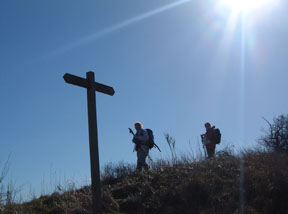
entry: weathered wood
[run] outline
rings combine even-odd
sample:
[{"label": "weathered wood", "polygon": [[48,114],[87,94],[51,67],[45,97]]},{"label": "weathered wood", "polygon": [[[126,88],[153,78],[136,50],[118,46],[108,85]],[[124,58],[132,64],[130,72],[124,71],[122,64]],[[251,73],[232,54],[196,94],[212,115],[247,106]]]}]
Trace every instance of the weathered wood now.
[{"label": "weathered wood", "polygon": [[88,80],[74,75],[67,73],[63,76],[63,77],[66,83],[67,83],[79,86],[81,87],[88,88]]},{"label": "weathered wood", "polygon": [[93,209],[93,214],[102,214],[101,205],[101,197],[100,174],[99,162],[98,139],[97,121],[96,106],[96,97],[95,93],[96,91],[104,93],[113,96],[115,92],[113,88],[96,82],[95,81],[94,73],[90,71],[86,73],[86,79],[73,75],[66,73],[63,77],[66,83],[76,85],[87,89],[87,99],[88,115],[89,137],[90,158],[91,176],[91,181]]},{"label": "weathered wood", "polygon": [[88,84],[88,80],[68,73],[66,73],[63,77],[66,83],[72,84],[75,85],[86,88],[91,87],[93,87],[95,91],[101,92],[108,95],[113,96],[115,92],[113,88],[109,86],[100,83],[94,82],[92,82]]},{"label": "weathered wood", "polygon": [[99,83],[95,82],[93,83],[93,87],[94,87],[96,91],[101,92],[108,95],[113,96],[115,92],[113,88]]},{"label": "weathered wood", "polygon": [[99,213],[101,213],[101,197],[100,178],[99,163],[98,140],[97,120],[96,107],[96,99],[95,90],[93,86],[94,80],[95,80],[94,73],[92,72],[87,72],[86,75],[88,82],[89,87],[87,88],[87,92],[88,114],[89,136],[90,156],[91,178],[92,197],[93,203],[92,205],[94,214]]}]

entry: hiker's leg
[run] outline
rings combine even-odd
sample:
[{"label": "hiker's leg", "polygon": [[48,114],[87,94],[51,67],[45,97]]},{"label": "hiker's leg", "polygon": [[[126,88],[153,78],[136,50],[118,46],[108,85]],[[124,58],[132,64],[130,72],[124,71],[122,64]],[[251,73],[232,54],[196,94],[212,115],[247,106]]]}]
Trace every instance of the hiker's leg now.
[{"label": "hiker's leg", "polygon": [[149,167],[147,163],[146,163],[142,165],[144,166],[143,167],[145,171],[149,171]]},{"label": "hiker's leg", "polygon": [[216,148],[214,147],[211,152],[212,152],[212,157],[216,156],[215,155],[215,152]]},{"label": "hiker's leg", "polygon": [[206,145],[206,149],[207,155],[206,159],[209,159],[209,153],[210,155],[209,150],[209,149]]},{"label": "hiker's leg", "polygon": [[142,170],[143,163],[141,161],[141,148],[138,148],[137,153],[137,164],[136,171],[139,172]]},{"label": "hiker's leg", "polygon": [[146,158],[148,154],[149,150],[149,148],[146,149],[145,147],[141,147],[137,152],[138,161],[137,162],[137,166],[139,162],[139,168],[141,165],[141,170],[142,168],[142,167],[146,170],[144,171],[148,170],[149,167],[148,166],[146,162]]},{"label": "hiker's leg", "polygon": [[207,150],[208,158],[211,159],[214,155],[215,149],[213,152],[213,149],[209,148],[207,148]]},{"label": "hiker's leg", "polygon": [[143,150],[143,159],[144,163],[143,161],[143,167],[145,171],[148,171],[149,169],[149,167],[147,163],[146,162],[147,157],[149,153],[149,148],[147,147],[148,148],[144,147]]},{"label": "hiker's leg", "polygon": [[142,168],[142,164],[139,162],[137,162],[136,172],[137,170],[137,172],[141,172]]},{"label": "hiker's leg", "polygon": [[145,154],[145,150],[142,149],[144,148],[140,147],[137,151],[137,168],[136,168],[138,172],[140,172],[146,163],[145,162],[146,157]]}]

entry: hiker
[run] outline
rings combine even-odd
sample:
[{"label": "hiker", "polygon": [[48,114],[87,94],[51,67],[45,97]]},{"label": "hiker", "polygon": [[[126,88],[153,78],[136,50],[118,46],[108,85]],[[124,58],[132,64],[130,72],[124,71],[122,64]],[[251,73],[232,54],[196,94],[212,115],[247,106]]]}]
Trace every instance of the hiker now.
[{"label": "hiker", "polygon": [[215,130],[215,126],[211,127],[211,125],[208,121],[206,124],[205,122],[206,133],[201,135],[202,141],[203,144],[205,145],[208,157],[208,159],[209,159],[213,158],[215,154],[216,144],[216,138],[217,138]]},{"label": "hiker", "polygon": [[148,165],[146,162],[146,157],[148,156],[149,150],[148,142],[149,140],[149,136],[146,130],[142,128],[144,127],[143,126],[140,122],[136,122],[135,121],[134,126],[136,130],[136,134],[134,136],[132,141],[136,144],[137,158],[137,166],[136,170],[139,172],[141,172],[143,167],[146,172],[149,168]]}]

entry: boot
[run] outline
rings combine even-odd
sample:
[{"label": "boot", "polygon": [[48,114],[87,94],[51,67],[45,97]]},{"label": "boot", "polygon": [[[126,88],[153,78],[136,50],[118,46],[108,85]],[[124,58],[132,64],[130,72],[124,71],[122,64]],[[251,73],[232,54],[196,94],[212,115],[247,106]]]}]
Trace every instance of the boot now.
[{"label": "boot", "polygon": [[136,172],[137,170],[137,172],[141,172],[142,170],[142,164],[139,162],[137,162]]},{"label": "boot", "polygon": [[142,165],[144,166],[143,167],[146,172],[149,171],[149,167],[147,163],[146,163]]}]

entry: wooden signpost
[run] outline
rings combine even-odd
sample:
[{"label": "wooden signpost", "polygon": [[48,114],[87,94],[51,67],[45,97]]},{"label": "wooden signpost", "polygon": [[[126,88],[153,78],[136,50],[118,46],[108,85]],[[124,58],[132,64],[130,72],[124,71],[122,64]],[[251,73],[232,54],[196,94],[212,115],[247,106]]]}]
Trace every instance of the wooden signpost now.
[{"label": "wooden signpost", "polygon": [[96,98],[95,93],[96,91],[104,93],[113,96],[115,92],[113,88],[96,82],[95,81],[94,73],[90,71],[86,73],[86,79],[66,73],[63,77],[66,83],[76,85],[87,89],[88,114],[89,136],[90,155],[91,177],[92,196],[93,210],[93,214],[97,214],[102,213],[101,208],[101,197],[100,176],[99,163],[98,140],[97,126],[96,103]]}]

